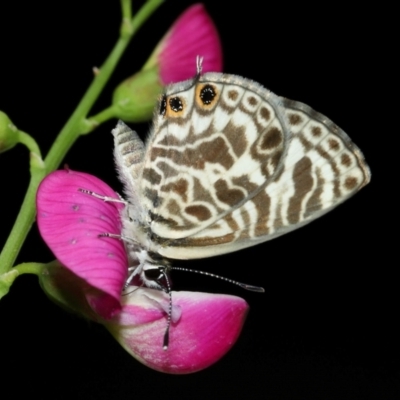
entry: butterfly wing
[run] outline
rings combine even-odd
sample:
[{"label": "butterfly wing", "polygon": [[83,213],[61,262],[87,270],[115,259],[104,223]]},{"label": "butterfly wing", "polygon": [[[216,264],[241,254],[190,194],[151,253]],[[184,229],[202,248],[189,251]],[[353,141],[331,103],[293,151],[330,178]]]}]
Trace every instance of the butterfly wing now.
[{"label": "butterfly wing", "polygon": [[280,98],[257,84],[237,76],[218,74],[206,74],[195,79],[171,86],[161,100],[154,121],[154,127],[146,146],[136,182],[148,223],[150,241],[158,253],[166,257],[180,259],[201,258],[238,250],[276,237],[299,227],[318,217],[349,197],[369,181],[369,171],[361,153],[344,132],[325,117],[301,103]]}]

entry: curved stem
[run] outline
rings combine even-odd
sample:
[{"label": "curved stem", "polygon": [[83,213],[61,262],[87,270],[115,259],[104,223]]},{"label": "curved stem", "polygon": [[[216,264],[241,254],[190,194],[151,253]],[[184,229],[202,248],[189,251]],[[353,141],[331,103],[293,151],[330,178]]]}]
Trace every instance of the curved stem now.
[{"label": "curved stem", "polygon": [[19,143],[24,144],[31,152],[35,153],[39,156],[41,157],[41,152],[39,147],[33,137],[28,134],[25,132],[18,130],[18,133]]},{"label": "curved stem", "polygon": [[16,278],[22,274],[34,274],[38,276],[42,273],[45,267],[50,264],[34,263],[23,263],[11,269],[7,272],[0,275],[0,299],[8,293],[10,288],[14,282]]},{"label": "curved stem", "polygon": [[30,153],[31,159],[31,177],[30,182],[17,218],[12,229],[0,256],[0,274],[1,274],[11,269],[34,220],[36,212],[34,202],[38,186],[46,174],[43,162],[34,153]]},{"label": "curved stem", "polygon": [[49,264],[30,262],[26,262],[28,263],[22,263],[14,267],[16,268],[13,269],[17,270],[19,275],[26,274],[31,274],[38,275],[38,276],[42,273],[43,269]]},{"label": "curved stem", "polygon": [[18,216],[16,221],[0,256],[0,274],[6,272],[11,268],[34,221],[35,215],[35,198],[38,185],[44,176],[58,167],[67,152],[80,135],[79,129],[84,119],[108,81],[118,62],[130,41],[133,36],[142,25],[161,4],[164,0],[148,0],[131,20],[130,29],[122,30],[121,35],[113,49],[75,110],[59,134],[45,159],[45,168],[39,173],[32,174],[30,183]]}]

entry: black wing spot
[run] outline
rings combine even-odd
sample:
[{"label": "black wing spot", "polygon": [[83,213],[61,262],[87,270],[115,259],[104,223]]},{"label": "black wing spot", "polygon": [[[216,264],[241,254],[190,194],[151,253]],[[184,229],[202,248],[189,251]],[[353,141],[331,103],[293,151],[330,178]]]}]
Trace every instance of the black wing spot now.
[{"label": "black wing spot", "polygon": [[208,105],[211,104],[216,96],[216,92],[215,88],[211,85],[207,84],[209,85],[205,85],[201,90],[199,95],[201,100],[204,105]]},{"label": "black wing spot", "polygon": [[174,97],[169,99],[169,104],[173,112],[179,112],[183,110],[183,104],[182,100],[178,97]]},{"label": "black wing spot", "polygon": [[163,116],[164,116],[166,112],[167,100],[166,102],[166,97],[165,93],[162,97],[161,102],[160,100],[160,105],[159,114]]}]

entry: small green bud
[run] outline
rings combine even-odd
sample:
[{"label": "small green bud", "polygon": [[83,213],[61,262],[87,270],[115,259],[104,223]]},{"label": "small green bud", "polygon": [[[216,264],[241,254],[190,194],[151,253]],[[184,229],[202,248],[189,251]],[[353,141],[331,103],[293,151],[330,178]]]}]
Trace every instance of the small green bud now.
[{"label": "small green bud", "polygon": [[163,87],[160,81],[158,66],[152,68],[140,71],[124,81],[115,89],[113,96],[113,110],[114,116],[128,122],[143,122],[152,119],[154,107],[161,92]]},{"label": "small green bud", "polygon": [[17,128],[13,124],[9,118],[4,112],[0,111],[0,153],[4,152],[14,147],[19,141],[19,136]]}]

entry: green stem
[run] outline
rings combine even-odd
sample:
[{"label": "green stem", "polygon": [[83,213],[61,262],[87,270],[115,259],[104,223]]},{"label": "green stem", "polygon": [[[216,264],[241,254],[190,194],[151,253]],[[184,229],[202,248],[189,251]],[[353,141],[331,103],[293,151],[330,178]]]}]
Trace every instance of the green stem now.
[{"label": "green stem", "polygon": [[117,113],[116,115],[115,105],[111,105],[94,116],[92,116],[84,121],[84,124],[82,124],[82,133],[89,133],[93,131],[95,129],[101,124],[113,118],[116,118]]},{"label": "green stem", "polygon": [[48,264],[38,263],[29,262],[31,263],[23,263],[16,266],[4,274],[0,275],[0,299],[6,295],[17,277],[23,274],[33,274],[39,276],[44,273],[42,272],[54,263],[54,261]]},{"label": "green stem", "polygon": [[56,169],[59,165],[67,152],[80,135],[79,129],[89,111],[98,97],[110,77],[123,53],[133,36],[142,25],[161,4],[164,0],[148,0],[131,20],[131,28],[128,33],[125,29],[113,49],[75,110],[59,134],[45,159],[46,170],[39,174],[37,173],[31,176],[31,180],[17,219],[0,256],[0,274],[10,270],[34,221],[35,215],[35,199],[37,188],[44,175]]},{"label": "green stem", "polygon": [[34,220],[36,211],[34,202],[38,186],[47,173],[42,162],[35,153],[30,153],[31,159],[31,179],[21,207],[20,211],[0,256],[0,275],[10,270],[15,261],[15,260],[30,229]]},{"label": "green stem", "polygon": [[45,159],[46,167],[48,172],[55,170],[60,164],[65,155],[76,140],[80,136],[79,125],[88,113],[91,108],[110,77],[123,53],[132,37],[147,19],[164,0],[148,0],[131,21],[132,30],[129,36],[127,35],[120,37],[109,56],[101,67],[99,72],[96,76],[76,109],[59,134],[56,140]]},{"label": "green stem", "polygon": [[39,276],[47,265],[48,264],[41,263],[29,262],[27,263],[22,263],[16,266],[15,265],[15,270],[17,270],[19,275],[26,274],[34,274]]},{"label": "green stem", "polygon": [[123,20],[127,20],[130,21],[132,17],[132,0],[120,0],[121,2],[121,7]]},{"label": "green stem", "polygon": [[26,133],[22,131],[18,130],[18,133],[19,143],[24,144],[31,152],[35,153],[39,156],[41,157],[41,152],[39,147],[33,137]]}]

